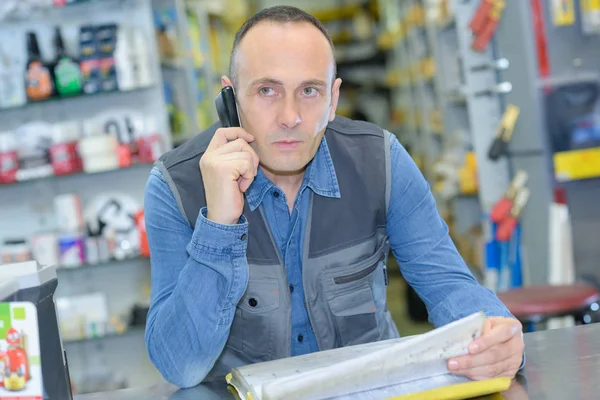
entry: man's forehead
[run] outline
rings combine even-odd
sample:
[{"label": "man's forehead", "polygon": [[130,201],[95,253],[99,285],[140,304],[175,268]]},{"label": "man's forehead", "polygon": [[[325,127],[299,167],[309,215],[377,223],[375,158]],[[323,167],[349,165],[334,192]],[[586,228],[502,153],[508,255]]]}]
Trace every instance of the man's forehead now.
[{"label": "man's forehead", "polygon": [[310,42],[315,45],[322,45],[324,49],[330,49],[331,45],[325,35],[317,27],[306,21],[292,22],[261,21],[248,30],[240,42],[240,46],[249,45],[264,45],[265,41],[285,43],[294,40],[301,39],[305,43]]},{"label": "man's forehead", "polygon": [[304,79],[320,79],[329,81],[334,68],[333,52],[328,40],[319,29],[308,23],[276,23],[263,21],[250,29],[239,45],[236,56],[238,70],[241,74],[253,76],[248,78],[252,80],[265,76],[275,77],[290,74],[311,75],[297,78]]}]

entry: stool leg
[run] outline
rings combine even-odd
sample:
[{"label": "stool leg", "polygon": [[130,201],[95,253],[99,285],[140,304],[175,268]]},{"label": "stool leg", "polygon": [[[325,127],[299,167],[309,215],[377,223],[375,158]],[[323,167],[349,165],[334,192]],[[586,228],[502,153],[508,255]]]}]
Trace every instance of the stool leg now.
[{"label": "stool leg", "polygon": [[524,320],[526,321],[521,321],[522,323],[524,332],[522,333],[535,332],[536,328],[536,324],[534,321],[530,320]]},{"label": "stool leg", "polygon": [[528,331],[531,332],[535,332],[536,328],[536,326],[535,322],[531,321],[529,321],[527,325],[528,325]]}]

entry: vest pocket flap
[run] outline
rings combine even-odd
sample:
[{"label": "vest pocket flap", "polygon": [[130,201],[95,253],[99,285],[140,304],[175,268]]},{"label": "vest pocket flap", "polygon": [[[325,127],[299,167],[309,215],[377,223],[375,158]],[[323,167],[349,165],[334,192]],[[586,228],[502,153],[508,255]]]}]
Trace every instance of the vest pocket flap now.
[{"label": "vest pocket flap", "polygon": [[329,304],[332,314],[338,317],[347,317],[365,314],[374,314],[376,310],[376,307],[373,299],[371,290],[367,285],[356,290],[343,294],[336,295],[329,300]]},{"label": "vest pocket flap", "polygon": [[375,263],[364,268],[357,271],[342,275],[335,276],[333,279],[335,284],[341,284],[353,282],[361,279],[367,276],[373,272],[379,266],[377,260]]},{"label": "vest pocket flap", "polygon": [[263,278],[259,280],[249,280],[246,292],[238,304],[238,307],[250,313],[265,313],[279,308],[279,299],[278,280],[270,278]]},{"label": "vest pocket flap", "polygon": [[336,327],[336,336],[339,338],[336,347],[372,342],[380,339],[381,335],[377,324],[376,309],[371,290],[369,286],[366,284],[348,293],[337,295],[329,299],[329,305]]}]

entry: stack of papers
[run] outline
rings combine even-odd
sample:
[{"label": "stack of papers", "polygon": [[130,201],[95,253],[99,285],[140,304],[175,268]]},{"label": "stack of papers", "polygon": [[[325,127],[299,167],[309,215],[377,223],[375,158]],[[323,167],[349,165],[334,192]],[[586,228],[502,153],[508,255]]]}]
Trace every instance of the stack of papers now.
[{"label": "stack of papers", "polygon": [[[508,388],[511,379],[491,380],[487,383],[473,382],[464,377],[450,374],[446,367],[447,360],[457,356],[468,354],[468,345],[481,334],[486,316],[480,312],[421,335],[353,346],[249,365],[233,369],[226,380],[235,389],[242,400],[281,400],[285,399],[336,400],[381,400],[451,386],[461,388],[460,392],[472,395],[483,395]],[[441,394],[436,392],[439,399]]]}]

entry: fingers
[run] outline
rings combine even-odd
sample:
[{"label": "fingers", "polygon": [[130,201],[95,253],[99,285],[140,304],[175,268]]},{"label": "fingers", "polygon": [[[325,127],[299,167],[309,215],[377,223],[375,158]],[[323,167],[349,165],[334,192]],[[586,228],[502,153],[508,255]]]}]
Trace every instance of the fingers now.
[{"label": "fingers", "polygon": [[522,337],[519,335],[513,337],[508,341],[497,345],[478,354],[471,354],[453,358],[448,363],[448,368],[452,371],[463,370],[486,365],[494,364],[512,357],[522,357],[524,349],[524,343]]},{"label": "fingers", "polygon": [[471,343],[469,347],[469,354],[478,354],[496,345],[509,341],[521,331],[521,325],[517,320],[509,319],[504,319],[501,323],[493,324],[486,333],[485,328],[482,335]]},{"label": "fingers", "polygon": [[259,161],[259,157],[254,150],[248,143],[248,142],[241,138],[240,138],[227,143],[220,147],[214,150],[214,154],[222,155],[225,154],[241,152],[246,152],[252,156],[252,161],[256,168],[258,168]]},{"label": "fingers", "polygon": [[254,155],[248,152],[244,151],[240,151],[238,152],[230,153],[219,156],[223,161],[244,160],[248,161],[251,164],[253,172],[253,176],[256,176],[258,169],[258,162],[256,162]]},{"label": "fingers", "polygon": [[241,159],[236,159],[223,163],[224,168],[228,168],[231,172],[231,180],[238,181],[241,177],[243,181],[244,180],[248,180],[252,181],[255,175],[254,172],[254,168],[251,162],[247,160]]},{"label": "fingers", "polygon": [[500,376],[514,376],[518,370],[522,362],[524,347],[522,335],[516,333],[510,337],[514,329],[514,324],[511,322],[493,326],[484,336],[493,335],[497,340],[501,340],[508,335],[509,339],[477,353],[456,357],[448,361],[447,367],[449,371],[455,374],[464,375],[472,379],[482,379]]},{"label": "fingers", "polygon": [[224,145],[231,141],[238,139],[244,139],[247,143],[254,141],[254,137],[242,128],[238,127],[234,127],[230,128],[221,128],[217,129],[206,151],[211,151]]},{"label": "fingers", "polygon": [[456,371],[465,370],[482,366],[495,364],[509,358],[514,354],[505,346],[497,346],[475,355],[467,355],[455,358],[449,361],[448,367],[452,372]]},{"label": "fingers", "polygon": [[255,169],[251,161],[245,159],[239,158],[241,159],[235,159],[222,163],[222,167],[230,171],[230,179],[237,182],[238,185],[241,192],[245,192],[250,186],[253,181],[256,174]]},{"label": "fingers", "polygon": [[506,359],[492,364],[479,366],[473,368],[455,371],[452,371],[453,374],[462,375],[474,380],[480,380],[506,376],[513,378],[517,373],[522,361],[522,357],[513,356]]}]

